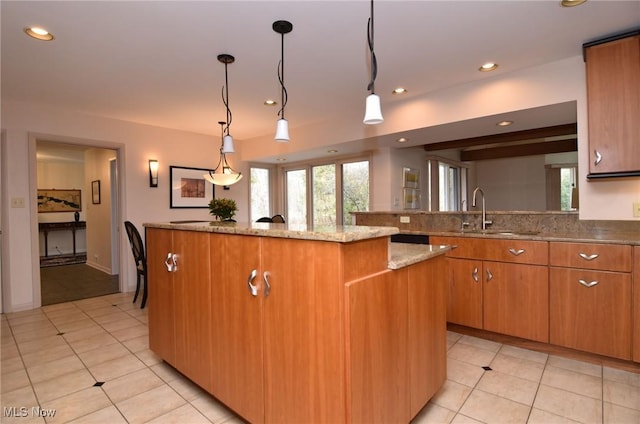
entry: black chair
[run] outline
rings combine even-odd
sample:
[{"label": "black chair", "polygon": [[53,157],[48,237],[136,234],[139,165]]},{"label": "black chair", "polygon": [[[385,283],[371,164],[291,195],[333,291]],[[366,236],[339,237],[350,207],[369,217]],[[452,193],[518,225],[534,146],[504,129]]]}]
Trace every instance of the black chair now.
[{"label": "black chair", "polygon": [[136,265],[137,279],[136,289],[133,301],[135,303],[139,294],[142,280],[144,280],[144,285],[141,305],[141,309],[145,307],[147,299],[147,265],[143,242],[140,234],[134,224],[129,221],[125,221],[124,223]]},{"label": "black chair", "polygon": [[285,219],[284,219],[283,215],[279,214],[276,214],[271,218],[273,223],[285,223]]},{"label": "black chair", "polygon": [[259,218],[256,222],[265,222],[269,223],[273,222],[272,219],[273,218],[267,217],[263,217]]}]

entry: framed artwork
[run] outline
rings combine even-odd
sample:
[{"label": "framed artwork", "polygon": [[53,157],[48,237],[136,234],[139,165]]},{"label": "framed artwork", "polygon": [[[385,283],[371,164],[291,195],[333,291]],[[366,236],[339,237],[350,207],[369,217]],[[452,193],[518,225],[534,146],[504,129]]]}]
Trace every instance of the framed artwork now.
[{"label": "framed artwork", "polygon": [[81,190],[77,189],[37,189],[38,213],[61,212],[74,212],[81,211]]},{"label": "framed artwork", "polygon": [[403,170],[403,187],[408,188],[419,189],[420,171],[421,170],[412,168],[404,167]]},{"label": "framed artwork", "polygon": [[403,201],[404,209],[418,209],[420,206],[420,191],[416,189],[406,188],[403,191]]},{"label": "framed artwork", "polygon": [[91,182],[92,202],[92,204],[100,204],[101,202],[100,184],[100,180],[95,180]]},{"label": "framed artwork", "polygon": [[214,197],[214,185],[204,179],[204,174],[214,171],[209,169],[194,168],[174,166],[170,166],[170,208],[208,208],[209,203]]}]

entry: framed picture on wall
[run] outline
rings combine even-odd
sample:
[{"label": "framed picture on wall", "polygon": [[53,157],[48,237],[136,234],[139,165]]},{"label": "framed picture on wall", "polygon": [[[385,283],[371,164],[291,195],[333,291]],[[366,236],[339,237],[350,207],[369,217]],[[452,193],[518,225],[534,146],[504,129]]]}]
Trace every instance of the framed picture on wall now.
[{"label": "framed picture on wall", "polygon": [[91,182],[92,202],[92,204],[100,204],[101,202],[100,184],[100,180],[95,180]]},{"label": "framed picture on wall", "polygon": [[403,188],[409,188],[418,189],[420,184],[420,171],[421,170],[407,167],[403,167]]},{"label": "framed picture on wall", "polygon": [[37,189],[38,213],[61,212],[78,212],[82,210],[81,195],[81,190],[77,189]]},{"label": "framed picture on wall", "polygon": [[214,197],[214,185],[204,179],[204,174],[214,171],[209,169],[194,168],[174,166],[170,166],[170,208],[208,208],[208,204]]},{"label": "framed picture on wall", "polygon": [[404,209],[418,209],[420,206],[420,190],[408,188],[404,188],[403,191],[403,201]]}]

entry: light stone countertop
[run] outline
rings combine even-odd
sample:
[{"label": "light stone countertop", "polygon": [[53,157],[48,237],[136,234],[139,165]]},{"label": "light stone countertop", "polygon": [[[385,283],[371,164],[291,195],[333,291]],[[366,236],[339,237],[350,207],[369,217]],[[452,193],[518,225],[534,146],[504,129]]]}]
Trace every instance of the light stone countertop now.
[{"label": "light stone countertop", "polygon": [[388,269],[398,269],[444,254],[452,248],[449,246],[431,245],[419,244],[401,243],[391,242],[389,249],[389,258]]},{"label": "light stone countertop", "polygon": [[399,229],[395,227],[349,226],[330,225],[324,226],[309,226],[302,224],[250,223],[210,221],[172,221],[161,223],[144,223],[143,226],[147,228],[154,228],[180,230],[242,235],[323,241],[346,243],[350,242],[394,235],[399,233]]},{"label": "light stone countertop", "polygon": [[433,236],[470,237],[531,240],[557,242],[588,243],[617,244],[636,245],[640,245],[640,233],[636,232],[618,232],[596,231],[586,233],[533,232],[524,231],[520,232],[511,232],[507,230],[489,230],[485,232],[479,231],[415,231],[406,233],[422,234]]}]

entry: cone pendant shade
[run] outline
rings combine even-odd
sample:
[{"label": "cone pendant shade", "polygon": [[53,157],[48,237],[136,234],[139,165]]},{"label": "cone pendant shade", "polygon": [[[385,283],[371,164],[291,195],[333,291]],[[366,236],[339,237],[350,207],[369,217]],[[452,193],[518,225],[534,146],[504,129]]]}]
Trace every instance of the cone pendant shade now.
[{"label": "cone pendant shade", "polygon": [[384,121],[381,110],[381,104],[379,96],[375,94],[369,94],[366,99],[366,107],[364,121],[363,119],[364,124],[378,124]]},{"label": "cone pendant shade", "polygon": [[234,153],[235,151],[233,142],[233,138],[231,135],[227,135],[223,137],[223,140],[222,153]]},{"label": "cone pendant shade", "polygon": [[279,142],[287,142],[290,140],[289,136],[288,125],[288,121],[284,119],[279,119],[277,122],[277,127],[276,131],[275,140]]}]

